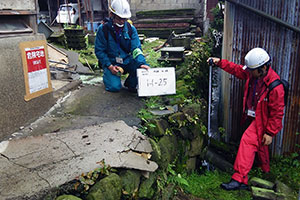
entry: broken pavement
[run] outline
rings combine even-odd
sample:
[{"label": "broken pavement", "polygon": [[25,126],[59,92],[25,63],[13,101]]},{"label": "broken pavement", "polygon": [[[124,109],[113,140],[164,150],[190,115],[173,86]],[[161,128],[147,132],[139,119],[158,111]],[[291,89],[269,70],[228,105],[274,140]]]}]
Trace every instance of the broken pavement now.
[{"label": "broken pavement", "polygon": [[115,121],[87,127],[79,129],[22,138],[18,138],[10,141],[1,143],[1,154],[0,158],[1,162],[0,173],[0,187],[1,199],[13,199],[19,197],[30,196],[44,190],[56,187],[74,179],[81,174],[85,173],[100,167],[97,163],[104,159],[106,165],[116,168],[131,168],[151,172],[155,171],[158,167],[156,163],[145,158],[152,150],[151,146],[147,138],[134,128],[129,127],[122,121]]}]

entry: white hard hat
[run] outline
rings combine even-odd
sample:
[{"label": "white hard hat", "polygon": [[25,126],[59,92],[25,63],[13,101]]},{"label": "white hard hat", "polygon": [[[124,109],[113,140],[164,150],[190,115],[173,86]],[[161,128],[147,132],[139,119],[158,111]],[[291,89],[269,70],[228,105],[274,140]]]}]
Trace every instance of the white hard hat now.
[{"label": "white hard hat", "polygon": [[260,48],[254,48],[248,52],[245,57],[245,65],[250,69],[254,69],[258,68],[263,65],[270,61],[270,57],[269,55],[264,49]]},{"label": "white hard hat", "polygon": [[131,16],[130,7],[128,2],[126,1],[128,0],[113,0],[110,7],[109,8],[111,12],[115,14],[121,18],[130,18]]}]

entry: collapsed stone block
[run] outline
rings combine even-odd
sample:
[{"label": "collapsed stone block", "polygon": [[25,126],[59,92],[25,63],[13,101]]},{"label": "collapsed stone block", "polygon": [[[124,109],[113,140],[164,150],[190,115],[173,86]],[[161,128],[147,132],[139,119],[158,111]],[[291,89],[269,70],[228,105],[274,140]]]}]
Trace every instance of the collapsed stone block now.
[{"label": "collapsed stone block", "polygon": [[116,174],[113,173],[108,176],[102,179],[98,182],[91,188],[86,200],[119,200],[121,197],[122,185],[121,178]]},{"label": "collapsed stone block", "polygon": [[191,116],[189,117],[194,117],[195,115],[199,115],[201,112],[201,105],[199,104],[192,104],[188,105],[183,108],[182,107],[182,112],[186,115]]},{"label": "collapsed stone block", "polygon": [[287,199],[292,199],[293,197],[293,192],[291,188],[290,188],[286,185],[280,181],[276,180],[275,182],[275,186],[274,188],[275,192],[282,193],[287,197],[289,198]]},{"label": "collapsed stone block", "polygon": [[62,195],[58,197],[54,200],[82,200],[82,199],[72,195]]},{"label": "collapsed stone block", "polygon": [[253,200],[288,200],[285,197],[282,193],[277,193],[272,190],[263,188],[256,187],[252,186],[251,188],[252,192]]},{"label": "collapsed stone block", "polygon": [[186,121],[186,118],[184,114],[185,113],[180,112],[176,112],[178,113],[175,113],[169,116],[169,118],[168,118],[170,122],[175,122],[179,124],[181,124],[185,119]]},{"label": "collapsed stone block", "polygon": [[179,130],[179,134],[183,139],[192,140],[194,137],[192,132],[186,127],[181,127]]},{"label": "collapsed stone block", "polygon": [[196,165],[197,159],[196,157],[192,157],[188,159],[186,163],[186,168],[188,172],[192,172],[196,169]]},{"label": "collapsed stone block", "polygon": [[149,141],[152,147],[153,151],[151,154],[152,155],[151,160],[153,160],[153,161],[158,163],[161,159],[161,150],[159,144],[154,141],[153,139],[149,138]]},{"label": "collapsed stone block", "polygon": [[172,162],[175,158],[178,152],[177,153],[178,148],[178,144],[176,136],[172,135],[173,136],[164,136],[159,140],[158,145],[160,146],[161,152],[161,158],[160,162],[158,162],[159,167],[162,169],[166,169],[168,166],[168,164]]},{"label": "collapsed stone block", "polygon": [[155,127],[148,126],[148,130],[149,130],[151,136],[163,136],[165,135],[165,131],[166,131],[168,127],[169,129],[169,125],[167,121],[163,119],[155,119],[157,120],[153,120],[152,123],[153,125],[154,123]]},{"label": "collapsed stone block", "polygon": [[119,175],[122,181],[123,193],[123,194],[128,195],[131,197],[135,195],[135,193],[137,193],[139,187],[141,174],[139,171],[135,170],[123,170]]},{"label": "collapsed stone block", "polygon": [[203,136],[199,135],[198,136],[194,138],[191,142],[191,144],[190,148],[188,152],[188,155],[191,157],[193,157],[201,155],[203,144],[204,141]]},{"label": "collapsed stone block", "polygon": [[252,186],[263,188],[267,189],[271,189],[271,190],[273,189],[275,184],[269,181],[265,180],[255,177],[254,177],[250,179],[249,184]]},{"label": "collapsed stone block", "polygon": [[138,197],[141,199],[152,199],[153,195],[155,194],[155,190],[153,186],[156,180],[157,175],[155,174],[157,173],[150,173],[150,177],[148,179],[144,179],[141,183],[140,185]]}]

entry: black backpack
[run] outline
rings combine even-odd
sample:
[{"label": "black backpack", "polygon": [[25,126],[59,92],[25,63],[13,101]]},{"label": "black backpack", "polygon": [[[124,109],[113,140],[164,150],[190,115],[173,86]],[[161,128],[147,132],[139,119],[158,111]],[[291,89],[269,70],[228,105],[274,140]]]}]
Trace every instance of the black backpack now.
[{"label": "black backpack", "polygon": [[277,79],[271,83],[268,87],[269,89],[268,95],[269,97],[269,92],[276,87],[281,84],[283,85],[284,89],[284,101],[286,106],[287,102],[287,101],[289,89],[289,85],[288,81],[287,81],[283,79]]}]

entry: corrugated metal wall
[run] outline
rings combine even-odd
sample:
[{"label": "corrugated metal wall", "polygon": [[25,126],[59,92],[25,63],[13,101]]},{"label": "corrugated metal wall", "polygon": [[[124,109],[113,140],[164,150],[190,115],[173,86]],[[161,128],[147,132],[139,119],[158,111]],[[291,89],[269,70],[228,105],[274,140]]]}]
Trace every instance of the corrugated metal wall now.
[{"label": "corrugated metal wall", "polygon": [[[272,154],[282,154],[288,152],[300,152],[300,135],[296,134],[300,132],[300,32],[296,29],[300,29],[300,0],[291,0],[287,1],[279,0],[227,0],[225,8],[225,21],[223,51],[223,57],[237,63],[244,64],[244,58],[247,52],[255,47],[261,47],[267,50],[271,56],[272,60],[272,68],[279,74],[281,78],[288,80],[290,84],[289,96],[286,108],[284,122],[284,128],[276,137],[273,141],[272,148]],[[222,97],[224,110],[223,115],[224,126],[229,134],[229,140],[238,142],[242,134],[242,127],[237,123],[241,120],[242,106],[242,99],[244,82],[237,79],[232,76],[222,74]],[[229,106],[224,105],[229,102]],[[262,15],[267,14],[267,16]]]}]

